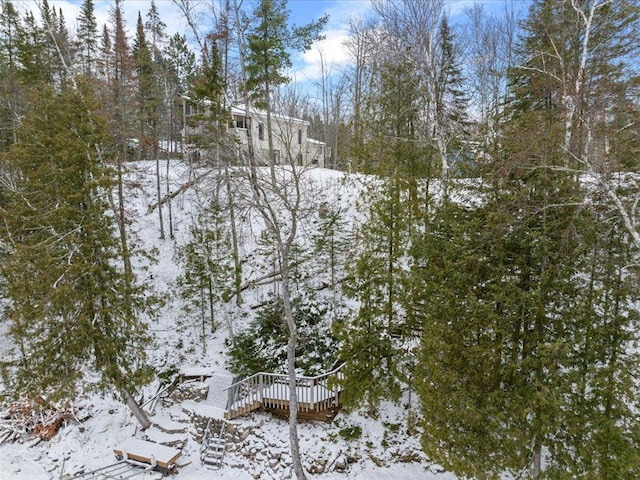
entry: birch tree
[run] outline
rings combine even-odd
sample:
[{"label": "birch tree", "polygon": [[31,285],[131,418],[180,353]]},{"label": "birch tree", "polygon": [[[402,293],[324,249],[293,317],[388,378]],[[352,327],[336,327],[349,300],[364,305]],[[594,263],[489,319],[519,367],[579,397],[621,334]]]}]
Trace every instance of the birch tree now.
[{"label": "birch tree", "polygon": [[[538,3],[525,24],[524,63],[518,67],[524,85],[545,84],[549,97],[558,107],[564,122],[562,146],[566,153],[565,167],[594,179],[611,208],[622,221],[630,234],[636,247],[640,246],[640,236],[637,207],[639,196],[629,200],[624,200],[620,189],[630,185],[619,184],[616,172],[637,170],[637,164],[631,164],[620,156],[625,154],[621,143],[627,142],[626,137],[638,131],[636,88],[632,86],[639,73],[637,63],[628,61],[640,53],[639,7],[636,2],[603,0],[576,1],[572,0],[568,2],[544,1]],[[623,183],[634,182],[633,177],[626,177]]]},{"label": "birch tree", "polygon": [[298,152],[290,150],[284,153],[285,169],[275,165],[274,144],[274,129],[271,122],[273,94],[276,88],[287,81],[284,70],[292,65],[287,48],[302,51],[309,49],[327,19],[322,19],[304,26],[291,29],[287,24],[289,13],[283,0],[261,0],[255,9],[256,23],[251,26],[247,34],[243,36],[244,26],[240,21],[240,12],[236,3],[235,14],[243,82],[246,89],[245,103],[248,113],[252,108],[252,100],[257,99],[259,104],[266,109],[268,141],[269,147],[266,172],[258,169],[258,155],[253,145],[252,126],[248,129],[249,146],[245,162],[250,191],[249,201],[259,214],[275,245],[281,282],[281,295],[285,320],[289,335],[287,349],[287,370],[289,378],[289,438],[295,476],[300,480],[306,478],[300,456],[297,428],[296,351],[298,340],[297,328],[291,303],[291,256],[297,235],[303,209],[302,186],[303,170],[297,164]]},{"label": "birch tree", "polygon": [[445,186],[450,178],[451,161],[450,156],[450,143],[454,137],[455,131],[448,119],[448,111],[453,105],[445,103],[446,93],[453,84],[449,74],[456,58],[453,54],[446,52],[446,45],[442,41],[443,23],[446,19],[443,0],[427,2],[407,2],[391,0],[373,2],[374,9],[380,19],[380,27],[385,34],[393,38],[396,54],[415,70],[415,80],[424,91],[422,108],[423,126],[423,138],[434,145],[440,162],[440,174]]}]

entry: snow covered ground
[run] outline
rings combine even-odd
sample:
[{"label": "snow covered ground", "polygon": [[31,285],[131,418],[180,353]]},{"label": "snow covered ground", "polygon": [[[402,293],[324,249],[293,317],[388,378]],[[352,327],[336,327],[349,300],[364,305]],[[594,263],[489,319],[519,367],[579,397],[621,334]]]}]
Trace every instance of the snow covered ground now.
[{"label": "snow covered ground", "polygon": [[[229,446],[221,470],[213,471],[204,468],[199,458],[198,423],[204,417],[220,417],[223,410],[217,385],[210,379],[208,383],[193,382],[157,404],[150,418],[154,425],[143,432],[127,407],[110,396],[90,396],[77,401],[77,405],[88,418],[80,423],[72,422],[64,426],[51,441],[38,443],[30,438],[23,443],[8,443],[0,447],[0,480],[57,480],[79,472],[94,470],[115,462],[113,448],[128,437],[175,445],[183,449],[177,471],[172,477],[178,479],[272,479],[291,478],[291,463],[288,452],[288,422],[258,411],[232,421],[237,441]],[[191,188],[175,198],[172,204],[176,240],[159,239],[157,210],[147,213],[148,206],[155,202],[155,162],[142,162],[130,165],[128,200],[134,229],[146,251],[153,251],[157,261],[145,274],[166,302],[158,319],[149,322],[156,341],[149,351],[149,361],[159,371],[174,366],[192,366],[214,372],[218,379],[232,376],[225,368],[225,323],[202,343],[200,321],[188,318],[177,294],[175,282],[179,269],[175,263],[175,248],[188,238],[190,221],[195,212],[195,193]],[[352,479],[455,480],[454,476],[429,463],[420,450],[419,440],[405,433],[407,412],[403,407],[383,405],[376,420],[357,414],[340,413],[331,425],[319,423],[302,423],[299,429],[301,452],[309,477],[325,480]],[[321,193],[316,202],[338,202],[355,213],[358,184],[353,178],[345,182],[344,174],[317,168],[309,174]],[[188,181],[188,172],[185,166],[172,161],[171,182],[173,191]],[[143,398],[148,399],[159,389],[156,381],[145,389]],[[135,477],[141,479],[161,478],[155,471]],[[362,433],[347,441],[345,434],[359,429]],[[237,322],[236,313],[230,310],[222,313]],[[0,355],[7,347],[0,331]],[[197,398],[198,391],[203,392],[204,398]],[[168,224],[165,210],[165,229]]]}]

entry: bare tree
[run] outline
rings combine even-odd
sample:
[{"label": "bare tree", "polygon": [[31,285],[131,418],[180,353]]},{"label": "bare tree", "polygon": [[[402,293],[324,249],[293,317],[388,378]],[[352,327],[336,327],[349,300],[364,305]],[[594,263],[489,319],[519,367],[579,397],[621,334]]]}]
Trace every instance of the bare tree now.
[{"label": "bare tree", "polygon": [[482,4],[476,4],[466,11],[469,21],[468,29],[465,38],[467,72],[471,107],[474,112],[480,127],[480,139],[485,145],[485,153],[496,138],[498,116],[507,97],[507,71],[514,65],[516,32],[517,22],[512,4],[506,4],[503,13],[499,15],[487,13]]}]

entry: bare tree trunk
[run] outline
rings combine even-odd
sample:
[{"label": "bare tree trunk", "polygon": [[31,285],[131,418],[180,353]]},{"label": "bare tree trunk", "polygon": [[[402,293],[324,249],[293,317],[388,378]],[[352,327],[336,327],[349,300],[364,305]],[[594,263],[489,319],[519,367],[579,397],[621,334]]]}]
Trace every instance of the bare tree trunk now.
[{"label": "bare tree trunk", "polygon": [[237,220],[235,212],[235,203],[234,201],[229,168],[225,161],[224,170],[225,180],[227,192],[227,199],[230,219],[232,247],[234,266],[234,285],[237,306],[242,304],[242,265],[240,259],[238,237],[236,224]]},{"label": "bare tree trunk", "polygon": [[[166,176],[165,181],[166,189],[166,193],[168,200],[168,213],[169,229],[169,233],[170,239],[174,239],[173,219],[172,214],[172,204],[170,196],[169,198],[170,192],[170,157],[169,152],[166,152]],[[173,150],[173,140],[171,140],[171,150]],[[169,137],[172,138],[172,135]]]},{"label": "bare tree trunk", "polygon": [[160,170],[160,161],[158,147],[157,143],[157,138],[154,138],[154,148],[153,148],[156,164],[156,180],[158,203],[159,224],[160,232],[160,239],[165,239],[164,224],[162,210],[162,205],[160,201],[162,197],[162,186]]},{"label": "bare tree trunk", "polygon": [[306,478],[301,460],[297,427],[298,421],[298,402],[296,386],[296,371],[295,367],[296,357],[296,349],[298,342],[297,329],[291,306],[289,286],[289,270],[288,259],[289,253],[287,248],[280,248],[283,255],[282,262],[283,273],[282,290],[282,295],[285,317],[289,332],[289,338],[287,346],[287,366],[289,381],[289,402],[290,406],[289,421],[289,435],[291,452],[294,470],[297,480],[303,480]]},{"label": "bare tree trunk", "polygon": [[[120,238],[125,275],[125,281],[131,283],[133,279],[133,273],[130,256],[126,227],[126,220],[124,194],[123,164],[123,160],[119,157],[117,161],[118,195],[118,203],[116,213],[117,215]],[[126,159],[126,142],[123,142],[123,153]]]}]

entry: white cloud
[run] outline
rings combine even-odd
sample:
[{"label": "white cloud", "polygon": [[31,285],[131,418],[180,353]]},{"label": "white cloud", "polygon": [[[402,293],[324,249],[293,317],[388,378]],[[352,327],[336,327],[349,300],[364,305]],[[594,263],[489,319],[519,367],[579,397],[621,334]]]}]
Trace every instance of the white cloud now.
[{"label": "white cloud", "polygon": [[322,69],[324,64],[325,74],[333,72],[350,62],[350,58],[346,46],[344,45],[345,41],[349,39],[349,32],[345,29],[329,30],[324,32],[325,39],[315,43],[310,50],[298,56],[296,63],[298,67],[294,69],[294,75],[297,80],[314,80],[320,78],[323,74]]},{"label": "white cloud", "polygon": [[322,33],[325,37],[323,41],[315,42],[309,51],[297,55],[294,59],[294,67],[292,73],[295,81],[307,82],[316,80],[322,77],[323,73],[322,63],[324,62],[325,74],[335,73],[342,67],[349,64],[351,60],[345,43],[350,37],[350,30],[349,25],[352,20],[364,17],[371,11],[371,0],[338,0],[327,3],[321,15],[325,14],[329,15],[329,21],[325,29]]}]

